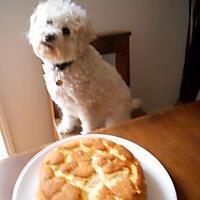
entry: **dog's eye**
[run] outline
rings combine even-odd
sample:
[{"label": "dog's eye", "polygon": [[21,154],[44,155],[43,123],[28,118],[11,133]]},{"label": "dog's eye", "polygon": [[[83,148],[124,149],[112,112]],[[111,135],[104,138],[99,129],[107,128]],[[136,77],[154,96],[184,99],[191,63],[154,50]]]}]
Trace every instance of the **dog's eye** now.
[{"label": "dog's eye", "polygon": [[47,20],[47,22],[46,23],[50,25],[53,25],[53,21],[51,20]]},{"label": "dog's eye", "polygon": [[65,26],[62,30],[63,35],[70,35],[70,32],[69,28],[66,27]]}]

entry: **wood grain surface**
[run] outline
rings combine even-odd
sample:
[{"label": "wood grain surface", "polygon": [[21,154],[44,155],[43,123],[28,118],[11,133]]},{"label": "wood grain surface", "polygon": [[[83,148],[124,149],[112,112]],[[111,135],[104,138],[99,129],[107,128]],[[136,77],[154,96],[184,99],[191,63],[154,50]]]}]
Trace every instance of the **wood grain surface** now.
[{"label": "wood grain surface", "polygon": [[[163,112],[145,116],[122,123],[114,127],[107,129],[100,129],[96,131],[99,133],[104,133],[114,135],[125,138],[138,144],[150,152],[160,160],[169,173],[175,185],[178,197],[179,200],[200,200],[200,102],[183,105],[179,105]],[[0,162],[0,199],[5,200],[10,200],[12,195],[12,191],[18,174],[26,163],[39,149],[36,151],[32,151],[6,159]]]},{"label": "wood grain surface", "polygon": [[175,185],[178,197],[181,200],[200,200],[200,102],[183,105],[179,105],[172,109],[163,112],[150,115],[126,122],[109,129],[102,129],[97,132],[120,136],[136,143],[143,147],[157,157],[165,167],[169,173]]}]

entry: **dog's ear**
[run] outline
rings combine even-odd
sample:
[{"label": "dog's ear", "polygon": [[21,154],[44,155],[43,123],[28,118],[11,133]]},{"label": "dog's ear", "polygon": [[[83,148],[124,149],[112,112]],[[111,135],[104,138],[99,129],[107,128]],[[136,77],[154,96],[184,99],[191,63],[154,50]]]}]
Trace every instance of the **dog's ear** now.
[{"label": "dog's ear", "polygon": [[31,44],[31,40],[30,33],[31,35],[31,30],[33,26],[36,22],[38,17],[37,18],[37,13],[35,9],[35,12],[31,15],[29,23],[30,28],[29,26],[29,30],[26,34],[26,37],[29,41],[30,45]]},{"label": "dog's ear", "polygon": [[79,33],[79,37],[80,37],[84,38],[82,39],[89,43],[93,41],[96,37],[96,36],[92,27],[91,24],[87,18],[86,21],[82,24],[81,25],[79,28],[78,33]]},{"label": "dog's ear", "polygon": [[75,24],[74,22],[74,27],[73,29],[77,39],[79,53],[80,52],[84,51],[85,47],[96,38],[96,36],[90,23],[88,19],[85,18],[84,21],[81,17],[81,19],[77,19],[76,22]]},{"label": "dog's ear", "polygon": [[[77,35],[77,39],[81,39],[84,38],[83,40],[88,43],[89,43],[95,39],[96,37],[91,25],[89,21],[89,19],[85,9],[84,9],[79,5],[78,5],[73,2],[71,3],[69,3],[69,5],[72,15],[71,22],[72,28],[75,32]],[[71,0],[67,0],[65,1],[69,1]]]},{"label": "dog's ear", "polygon": [[76,37],[76,39],[78,46],[78,50],[79,52],[84,51],[85,47],[96,38],[96,36],[90,23],[86,11],[80,6],[72,2],[71,4],[70,2],[70,8],[72,12],[71,19],[69,23],[69,25]]},{"label": "dog's ear", "polygon": [[37,15],[35,11],[31,16],[30,19],[30,24],[32,24],[36,23],[37,19]]}]

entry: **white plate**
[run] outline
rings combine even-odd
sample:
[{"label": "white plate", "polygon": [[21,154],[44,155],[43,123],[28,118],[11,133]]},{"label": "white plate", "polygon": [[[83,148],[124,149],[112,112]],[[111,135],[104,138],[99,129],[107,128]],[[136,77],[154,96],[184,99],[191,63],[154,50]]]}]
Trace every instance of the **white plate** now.
[{"label": "white plate", "polygon": [[62,144],[73,140],[77,140],[84,137],[89,137],[93,136],[98,137],[105,138],[113,141],[124,146],[131,151],[140,162],[144,171],[147,186],[148,200],[177,200],[176,192],[172,181],[170,177],[165,169],[157,159],[151,154],[143,148],[136,144],[127,140],[114,136],[99,134],[88,134],[90,135],[81,136],[81,135],[70,137],[52,144],[47,147],[34,156],[27,164],[22,171],[19,176],[16,183],[14,188],[12,200],[35,200],[35,195],[37,190],[38,182],[38,174],[41,166],[41,162],[46,154],[53,148]]}]

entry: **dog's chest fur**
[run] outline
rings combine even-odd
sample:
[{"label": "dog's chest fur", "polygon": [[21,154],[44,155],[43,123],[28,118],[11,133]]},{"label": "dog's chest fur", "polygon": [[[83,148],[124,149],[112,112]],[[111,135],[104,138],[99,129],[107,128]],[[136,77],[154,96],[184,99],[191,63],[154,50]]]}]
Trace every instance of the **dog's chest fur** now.
[{"label": "dog's chest fur", "polygon": [[[80,66],[78,70],[77,71],[77,66],[73,65],[62,71],[55,69],[51,68],[48,66],[43,65],[44,73],[45,71],[44,77],[48,91],[49,92],[52,99],[60,106],[61,106],[65,107],[69,105],[72,108],[74,104],[74,106],[82,104],[88,105],[88,106],[93,104],[96,100],[95,90],[97,90],[97,86],[96,88],[92,79],[92,71],[88,69],[88,70],[81,68]],[[62,82],[62,84],[58,85],[58,82]]]}]

